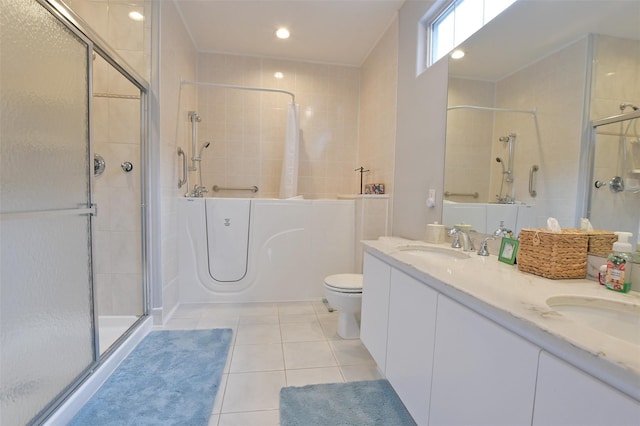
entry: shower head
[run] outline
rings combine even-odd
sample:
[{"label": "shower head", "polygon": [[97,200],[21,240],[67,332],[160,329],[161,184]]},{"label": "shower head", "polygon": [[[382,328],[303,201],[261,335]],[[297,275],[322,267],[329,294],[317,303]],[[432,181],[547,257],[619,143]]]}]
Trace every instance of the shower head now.
[{"label": "shower head", "polygon": [[503,161],[500,157],[496,157],[496,162],[500,163],[500,164],[502,168],[502,174],[506,174],[505,166]]},{"label": "shower head", "polygon": [[210,146],[210,142],[206,142],[202,144],[199,151],[198,156],[197,158],[200,159],[202,158],[202,154],[205,148],[208,148]]}]

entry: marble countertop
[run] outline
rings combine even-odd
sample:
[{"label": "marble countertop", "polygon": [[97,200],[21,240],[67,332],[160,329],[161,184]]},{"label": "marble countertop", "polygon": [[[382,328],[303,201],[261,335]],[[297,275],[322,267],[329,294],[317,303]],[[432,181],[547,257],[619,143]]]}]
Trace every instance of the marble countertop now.
[{"label": "marble countertop", "polygon": [[584,279],[552,280],[519,271],[516,266],[500,262],[496,255],[480,256],[471,251],[469,259],[445,258],[438,256],[418,256],[399,249],[407,245],[446,248],[450,245],[438,245],[392,237],[382,237],[378,240],[364,241],[365,249],[372,254],[387,260],[394,266],[432,287],[436,290],[498,323],[542,348],[635,398],[640,401],[640,346],[615,337],[562,315],[547,305],[547,299],[556,296],[567,296],[602,299],[634,305],[630,308],[640,310],[640,293],[632,292],[625,294],[611,291],[593,281]]}]

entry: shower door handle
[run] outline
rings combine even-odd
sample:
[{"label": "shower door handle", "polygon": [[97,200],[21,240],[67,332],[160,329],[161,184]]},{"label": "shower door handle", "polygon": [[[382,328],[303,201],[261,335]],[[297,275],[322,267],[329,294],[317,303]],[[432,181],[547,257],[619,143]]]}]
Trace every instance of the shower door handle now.
[{"label": "shower door handle", "polygon": [[538,165],[532,165],[529,172],[529,193],[531,197],[535,197],[537,196],[537,192],[535,188],[535,174],[539,169]]}]

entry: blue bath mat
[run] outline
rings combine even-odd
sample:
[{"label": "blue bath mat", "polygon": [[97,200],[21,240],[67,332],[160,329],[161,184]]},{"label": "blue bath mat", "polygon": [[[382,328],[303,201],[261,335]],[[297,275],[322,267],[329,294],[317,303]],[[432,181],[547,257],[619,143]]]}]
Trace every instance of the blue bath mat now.
[{"label": "blue bath mat", "polygon": [[150,333],[118,367],[111,376],[74,418],[69,425],[96,425],[207,425],[226,361],[232,337],[232,329],[156,331]]},{"label": "blue bath mat", "polygon": [[416,425],[390,384],[384,380],[312,385],[301,387],[286,387],[281,389],[280,398],[280,412],[281,426],[412,426]]}]

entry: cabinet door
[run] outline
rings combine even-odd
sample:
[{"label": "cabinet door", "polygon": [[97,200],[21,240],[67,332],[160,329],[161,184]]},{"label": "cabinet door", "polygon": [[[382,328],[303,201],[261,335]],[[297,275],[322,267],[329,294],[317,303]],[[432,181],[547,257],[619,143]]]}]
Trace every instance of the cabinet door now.
[{"label": "cabinet door", "polygon": [[539,348],[463,306],[441,295],[438,299],[430,417],[430,425],[522,425],[531,424]]},{"label": "cabinet door", "polygon": [[389,381],[418,425],[424,425],[428,423],[435,330],[437,299],[437,293],[428,286],[397,270],[392,268],[389,307],[388,342],[387,347],[386,376]]},{"label": "cabinet door", "polygon": [[380,371],[385,372],[387,340],[388,309],[391,267],[385,263],[365,252],[363,267],[363,285],[360,338],[376,362]]},{"label": "cabinet door", "polygon": [[640,425],[640,403],[621,393],[578,369],[543,351],[540,356],[533,422],[534,425],[560,424],[565,425]]}]

